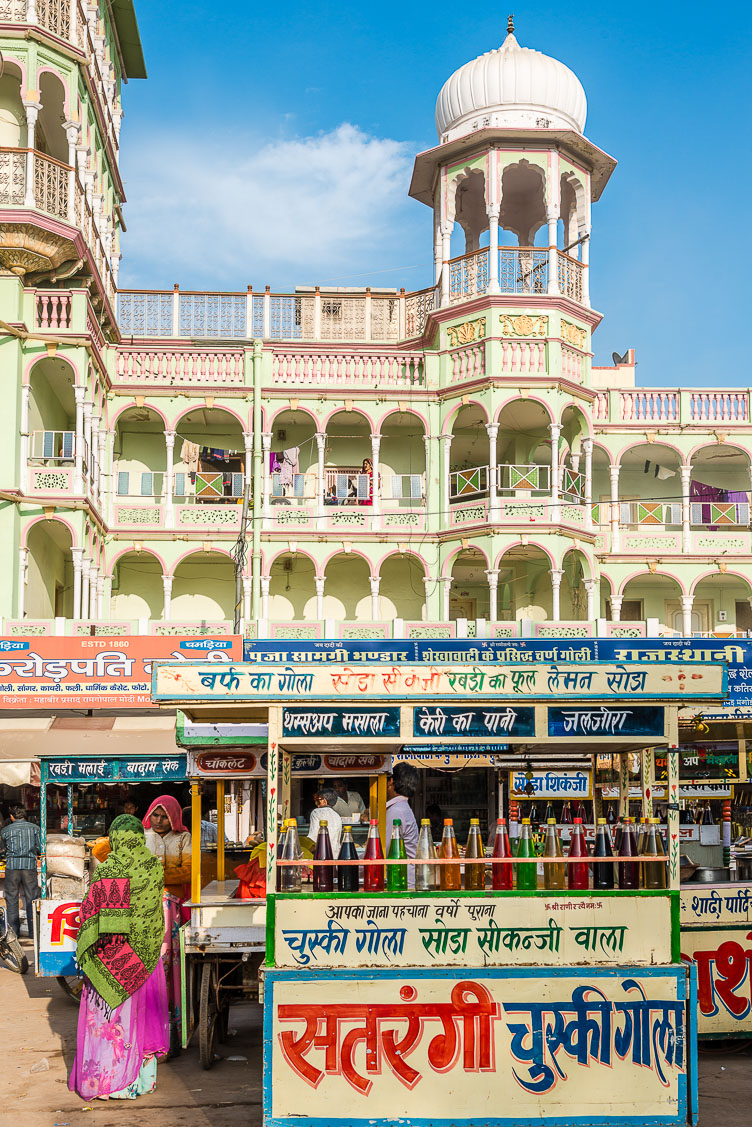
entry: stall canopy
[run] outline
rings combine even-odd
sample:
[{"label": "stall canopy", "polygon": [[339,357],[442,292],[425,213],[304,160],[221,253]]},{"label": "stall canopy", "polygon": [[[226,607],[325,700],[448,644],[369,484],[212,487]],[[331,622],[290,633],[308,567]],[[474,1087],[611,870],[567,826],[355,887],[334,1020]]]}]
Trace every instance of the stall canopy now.
[{"label": "stall canopy", "polygon": [[109,756],[132,754],[141,756],[172,755],[175,750],[175,717],[170,715],[152,716],[85,716],[6,718],[0,719],[0,783],[8,786],[39,785],[39,755],[63,757],[79,757],[86,754]]}]

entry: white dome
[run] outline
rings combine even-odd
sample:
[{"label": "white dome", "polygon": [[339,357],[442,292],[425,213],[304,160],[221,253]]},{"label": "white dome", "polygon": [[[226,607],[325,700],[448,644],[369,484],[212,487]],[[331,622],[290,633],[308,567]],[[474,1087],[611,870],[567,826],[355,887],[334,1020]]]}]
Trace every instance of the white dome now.
[{"label": "white dome", "polygon": [[481,127],[573,129],[579,133],[584,131],[587,108],[585,92],[576,75],[562,63],[535,50],[521,47],[510,30],[503,45],[462,66],[449,78],[440,91],[436,106],[436,126],[440,140],[451,140]]}]

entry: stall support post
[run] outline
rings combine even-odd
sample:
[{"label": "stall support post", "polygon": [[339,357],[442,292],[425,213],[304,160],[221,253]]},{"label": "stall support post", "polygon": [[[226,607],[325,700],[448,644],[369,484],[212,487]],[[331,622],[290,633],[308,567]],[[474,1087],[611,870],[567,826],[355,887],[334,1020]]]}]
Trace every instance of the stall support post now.
[{"label": "stall support post", "polygon": [[217,780],[216,789],[217,815],[217,881],[225,881],[225,784],[224,780]]},{"label": "stall support post", "polygon": [[277,825],[278,803],[280,776],[279,765],[279,734],[281,730],[279,707],[273,706],[269,708],[268,723],[268,766],[267,789],[267,850],[266,883],[267,892],[273,892],[277,886],[277,848],[278,840]]},{"label": "stall support post", "polygon": [[47,798],[48,764],[43,760],[41,764],[40,781],[40,819],[41,841],[41,898],[47,898],[47,873],[46,852],[47,830]]},{"label": "stall support post", "polygon": [[385,839],[386,829],[387,776],[383,773],[377,776],[377,813],[379,833],[383,844],[385,854],[388,844]]},{"label": "stall support post", "polygon": [[591,758],[592,797],[593,821],[594,828],[597,827],[598,819],[601,815],[602,809],[602,798],[597,786],[597,762],[598,758],[597,754],[593,754]]},{"label": "stall support post", "polygon": [[650,819],[653,815],[654,764],[654,755],[653,748],[641,751],[641,817]]},{"label": "stall support post", "polygon": [[280,814],[283,820],[290,817],[291,795],[291,763],[292,755],[284,750],[280,750],[280,794],[279,798]]},{"label": "stall support post", "polygon": [[723,800],[722,828],[723,866],[729,866],[731,859],[731,800]]},{"label": "stall support post", "polygon": [[200,784],[198,779],[194,778],[191,782],[191,803],[192,825],[191,854],[191,901],[197,904],[200,900],[201,882],[201,803]]},{"label": "stall support post", "polygon": [[73,788],[72,784],[68,784],[66,789],[67,791],[67,833],[69,836],[73,836]]},{"label": "stall support post", "polygon": [[619,793],[619,813],[621,818],[629,815],[629,761],[627,752],[619,752],[620,760]]},{"label": "stall support post", "polygon": [[668,803],[667,826],[669,865],[669,878],[668,885],[671,890],[678,891],[680,887],[680,844],[679,821],[679,755],[678,750],[667,749],[667,791]]}]

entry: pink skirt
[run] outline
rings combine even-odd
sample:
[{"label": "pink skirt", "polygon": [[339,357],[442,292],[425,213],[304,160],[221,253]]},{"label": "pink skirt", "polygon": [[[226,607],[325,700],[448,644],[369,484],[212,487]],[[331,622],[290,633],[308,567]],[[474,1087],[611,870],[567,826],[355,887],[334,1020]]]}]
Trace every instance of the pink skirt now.
[{"label": "pink skirt", "polygon": [[138,1079],[144,1061],[153,1056],[165,1055],[169,1048],[169,1019],[165,970],[161,959],[147,981],[130,997],[114,1010],[109,1010],[89,982],[85,982],[80,1004],[77,1034],[77,1049],[68,1088],[86,1100],[112,1096],[125,1090]]}]

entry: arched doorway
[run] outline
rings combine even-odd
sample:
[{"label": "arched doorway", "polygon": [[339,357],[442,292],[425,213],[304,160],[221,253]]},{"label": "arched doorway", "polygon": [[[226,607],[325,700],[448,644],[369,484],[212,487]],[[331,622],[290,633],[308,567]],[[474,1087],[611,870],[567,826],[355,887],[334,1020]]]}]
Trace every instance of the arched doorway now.
[{"label": "arched doorway", "polygon": [[152,553],[130,551],[118,558],[113,569],[111,599],[111,619],[143,619],[158,620],[163,617],[164,603],[163,567],[159,561]]},{"label": "arched doorway", "polygon": [[172,579],[169,617],[174,620],[218,622],[233,621],[235,604],[235,574],[233,560],[224,554],[200,551],[191,554],[179,562],[174,571]]},{"label": "arched doorway", "polygon": [[74,575],[72,553],[72,538],[69,528],[61,522],[53,519],[36,522],[31,528],[26,539],[27,555],[24,600],[24,616],[32,619],[72,618],[74,614]]}]

